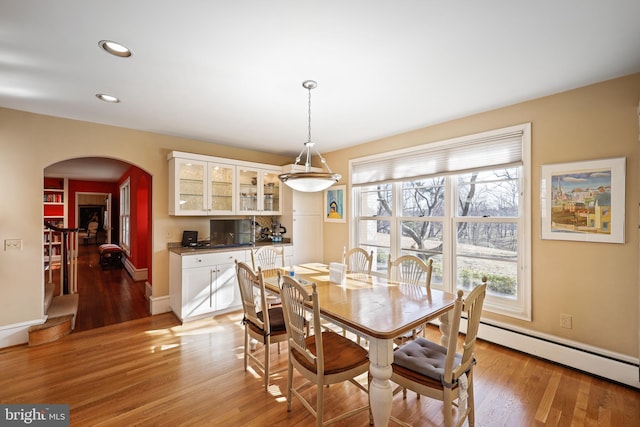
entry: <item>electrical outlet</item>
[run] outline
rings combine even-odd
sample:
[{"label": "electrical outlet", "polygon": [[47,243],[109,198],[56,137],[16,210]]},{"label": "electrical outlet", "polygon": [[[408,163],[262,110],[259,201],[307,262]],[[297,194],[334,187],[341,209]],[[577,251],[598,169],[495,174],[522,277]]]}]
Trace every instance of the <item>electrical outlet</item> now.
[{"label": "electrical outlet", "polygon": [[4,244],[5,251],[10,250],[22,250],[22,239],[5,239]]},{"label": "electrical outlet", "polygon": [[567,314],[561,314],[561,327],[569,329],[572,329],[572,316]]}]

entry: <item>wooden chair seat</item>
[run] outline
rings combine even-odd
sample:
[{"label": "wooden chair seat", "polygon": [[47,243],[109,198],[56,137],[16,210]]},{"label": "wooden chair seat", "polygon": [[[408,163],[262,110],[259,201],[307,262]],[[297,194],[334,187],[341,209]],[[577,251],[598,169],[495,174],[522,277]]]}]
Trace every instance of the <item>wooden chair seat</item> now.
[{"label": "wooden chair seat", "polygon": [[[269,317],[270,321],[270,335],[277,335],[286,334],[286,326],[284,320],[284,316],[282,311],[282,307],[273,307],[268,310]],[[262,334],[266,339],[267,333],[264,328],[246,319],[243,321],[248,322],[249,328],[253,331],[258,334]],[[262,311],[257,313],[257,317],[264,323],[264,315]]]},{"label": "wooden chair seat", "polygon": [[[326,348],[330,348],[332,352],[326,352],[324,356],[324,375],[332,375],[348,371],[357,368],[362,365],[368,364],[367,351],[359,345],[349,339],[342,336],[332,331],[326,331],[322,333],[323,344]],[[295,349],[293,349],[292,354],[295,359],[309,371],[316,372],[316,365],[310,362],[305,356]],[[305,338],[307,348],[312,354],[317,355],[316,348],[316,335]]]}]

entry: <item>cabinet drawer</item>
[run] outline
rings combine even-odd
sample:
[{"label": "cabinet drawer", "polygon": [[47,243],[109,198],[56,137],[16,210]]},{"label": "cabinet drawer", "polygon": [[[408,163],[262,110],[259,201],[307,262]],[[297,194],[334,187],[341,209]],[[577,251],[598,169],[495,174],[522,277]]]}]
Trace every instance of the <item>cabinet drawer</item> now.
[{"label": "cabinet drawer", "polygon": [[193,268],[223,264],[233,263],[235,259],[242,261],[246,260],[245,250],[238,251],[232,251],[216,253],[208,253],[188,255],[182,255],[182,268]]}]

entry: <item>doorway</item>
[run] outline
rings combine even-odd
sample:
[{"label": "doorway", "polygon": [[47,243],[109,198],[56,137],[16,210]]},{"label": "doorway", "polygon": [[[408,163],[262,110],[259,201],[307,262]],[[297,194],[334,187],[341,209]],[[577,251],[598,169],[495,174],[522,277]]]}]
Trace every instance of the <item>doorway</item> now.
[{"label": "doorway", "polygon": [[[152,228],[151,215],[152,199],[151,195],[152,177],[143,170],[127,162],[113,159],[92,157],[70,159],[50,165],[44,169],[44,177],[65,178],[65,228],[86,229],[91,218],[97,217],[99,225],[98,239],[85,246],[82,241],[78,244],[77,275],[79,302],[76,330],[84,330],[130,320],[150,315],[149,302],[146,298],[147,290],[151,285],[152,250],[151,241]],[[132,212],[142,218],[132,217],[133,226],[137,223],[145,225],[131,231],[135,236],[135,245],[128,247],[122,267],[103,270],[100,266],[98,248],[100,244],[109,243],[120,244],[119,187],[124,180],[130,180],[135,183],[136,197],[132,197]],[[141,270],[145,273],[141,280]]]},{"label": "doorway", "polygon": [[96,240],[96,244],[107,243],[111,243],[111,229],[110,225],[111,201],[111,193],[96,193],[78,192],[76,194],[75,213],[76,211],[77,225],[80,230],[87,230],[89,223],[93,220],[98,221],[98,230]]}]

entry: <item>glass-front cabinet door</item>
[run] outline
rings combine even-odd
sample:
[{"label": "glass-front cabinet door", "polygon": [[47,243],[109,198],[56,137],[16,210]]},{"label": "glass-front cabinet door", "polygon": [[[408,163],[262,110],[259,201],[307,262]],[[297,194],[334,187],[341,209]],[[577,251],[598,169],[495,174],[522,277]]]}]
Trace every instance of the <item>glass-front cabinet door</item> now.
[{"label": "glass-front cabinet door", "polygon": [[281,212],[280,189],[280,182],[278,178],[279,171],[273,171],[261,169],[255,169],[238,166],[237,172],[238,178],[238,213],[250,215],[254,214],[265,215],[279,215]]},{"label": "glass-front cabinet door", "polygon": [[235,169],[234,165],[223,164],[183,158],[173,158],[170,162],[170,196],[169,207],[171,215],[205,215],[234,214],[234,196],[235,192],[234,187]]},{"label": "glass-front cabinet door", "polygon": [[207,163],[194,160],[175,158],[174,169],[174,177],[175,193],[174,207],[176,215],[201,215],[206,213],[206,187],[205,183],[207,179]]},{"label": "glass-front cabinet door", "polygon": [[238,167],[238,189],[239,195],[238,202],[238,213],[243,214],[254,214],[259,211],[257,194],[258,192],[258,179],[259,175],[256,169],[248,169],[244,167]]},{"label": "glass-front cabinet door", "polygon": [[234,214],[234,184],[235,166],[216,163],[208,163],[209,189],[210,187],[208,207],[208,214]]},{"label": "glass-front cabinet door", "polygon": [[263,171],[262,175],[263,203],[263,208],[266,214],[275,215],[281,213],[280,184],[281,184],[278,176],[282,171]]}]

